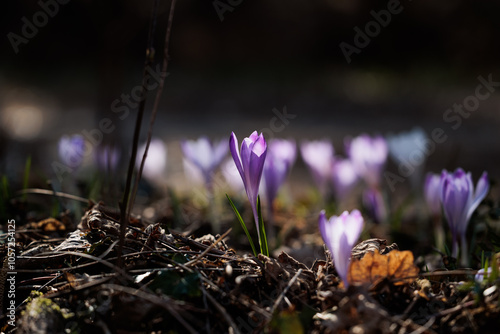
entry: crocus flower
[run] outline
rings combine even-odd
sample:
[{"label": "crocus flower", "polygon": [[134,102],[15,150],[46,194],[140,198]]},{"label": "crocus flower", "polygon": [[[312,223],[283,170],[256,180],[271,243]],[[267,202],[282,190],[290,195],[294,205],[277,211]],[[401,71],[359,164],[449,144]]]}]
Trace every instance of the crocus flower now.
[{"label": "crocus flower", "polygon": [[68,166],[72,168],[78,168],[82,163],[84,158],[85,150],[85,141],[82,135],[74,135],[72,136],[64,136],[59,140],[58,149],[59,155],[62,161]]},{"label": "crocus flower", "polygon": [[349,284],[347,278],[348,274],[349,262],[351,255],[351,250],[358,239],[363,229],[364,221],[361,214],[358,210],[354,210],[349,214],[346,210],[339,216],[333,216],[328,220],[327,220],[324,209],[320,214],[319,221],[319,228],[324,241],[331,253],[333,257],[334,264],[337,272],[347,288]]},{"label": "crocus flower", "polygon": [[487,272],[486,274],[484,268],[478,270],[475,276],[475,281],[479,283],[483,281],[486,275],[487,278],[492,272],[492,268],[490,267],[487,268]]},{"label": "crocus flower", "polygon": [[434,234],[436,242],[436,245],[439,250],[443,250],[445,246],[445,235],[441,219],[441,174],[428,173],[425,180],[424,189],[424,197],[430,214],[434,229]]},{"label": "crocus flower", "polygon": [[265,183],[266,197],[270,205],[276,196],[279,189],[284,182],[296,158],[296,145],[293,140],[275,139],[269,143],[268,150],[263,172]]},{"label": "crocus flower", "polygon": [[441,174],[428,173],[425,180],[424,189],[424,195],[427,206],[432,216],[440,216],[441,212],[440,198],[441,196]]},{"label": "crocus flower", "polygon": [[387,211],[384,199],[382,193],[377,189],[372,188],[368,188],[363,191],[362,198],[363,204],[365,208],[366,208],[370,215],[376,223],[383,223],[387,221]]},{"label": "crocus flower", "polygon": [[305,141],[301,143],[300,148],[301,154],[304,161],[310,170],[317,185],[320,190],[325,191],[325,184],[330,180],[331,176],[332,165],[334,160],[334,149],[332,143],[327,140],[323,140],[319,141]]},{"label": "crocus flower", "polygon": [[[146,160],[144,165],[143,172],[144,177],[152,181],[156,181],[162,178],[167,164],[167,147],[161,139],[153,138],[150,143],[148,151]],[[136,165],[139,169],[144,153],[146,144],[143,144],[138,150]]]},{"label": "crocus flower", "polygon": [[441,177],[441,201],[445,215],[447,219],[452,235],[452,256],[457,258],[458,252],[458,243],[457,238],[461,238],[462,250],[462,265],[467,265],[467,253],[466,232],[468,223],[473,213],[487,194],[489,189],[488,174],[484,171],[477,184],[475,191],[470,172],[466,174],[463,169],[459,168],[455,172],[451,173],[444,170]]},{"label": "crocus flower", "polygon": [[104,146],[102,147],[97,147],[95,151],[95,155],[98,168],[104,171],[113,171],[117,168],[120,156],[119,150],[116,147]]},{"label": "crocus flower", "polygon": [[353,139],[346,141],[346,149],[357,173],[371,187],[377,188],[379,186],[383,169],[387,159],[388,153],[388,148],[385,140],[382,136],[371,137],[367,135],[361,135]]},{"label": "crocus flower", "polygon": [[425,143],[427,139],[426,133],[420,128],[415,128],[412,130],[407,132],[403,132],[396,135],[391,135],[387,137],[387,142],[389,150],[389,153],[396,163],[407,171],[411,183],[413,188],[417,188],[420,184],[421,181],[426,158],[426,152]]},{"label": "crocus flower", "polygon": [[227,153],[227,142],[223,141],[219,141],[213,144],[207,137],[202,137],[195,141],[189,140],[181,142],[181,147],[185,157],[188,160],[198,168],[202,173],[207,185],[211,185],[214,171],[220,164]]},{"label": "crocus flower", "polygon": [[341,201],[348,197],[350,193],[355,186],[358,180],[358,176],[355,171],[352,162],[348,159],[341,160],[337,160],[333,163],[332,172],[332,180],[335,194],[337,201]]},{"label": "crocus flower", "polygon": [[230,151],[237,168],[243,181],[246,192],[251,205],[258,233],[259,239],[260,241],[260,235],[257,208],[257,201],[259,186],[262,174],[267,151],[267,145],[262,133],[259,136],[256,130],[250,136],[243,139],[241,146],[241,153],[238,149],[238,140],[233,131],[231,134],[229,144]]}]

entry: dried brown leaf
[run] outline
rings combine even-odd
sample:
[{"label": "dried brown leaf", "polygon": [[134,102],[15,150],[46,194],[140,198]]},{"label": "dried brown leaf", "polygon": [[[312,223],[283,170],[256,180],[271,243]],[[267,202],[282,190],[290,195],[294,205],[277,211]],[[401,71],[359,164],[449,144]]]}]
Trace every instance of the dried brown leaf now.
[{"label": "dried brown leaf", "polygon": [[414,264],[414,258],[411,251],[402,251],[394,250],[385,255],[381,255],[377,250],[373,253],[366,253],[362,259],[358,260],[353,260],[349,268],[348,279],[351,284],[372,284],[381,279],[387,278],[393,281],[395,285],[400,285],[413,282],[418,274],[419,270]]}]

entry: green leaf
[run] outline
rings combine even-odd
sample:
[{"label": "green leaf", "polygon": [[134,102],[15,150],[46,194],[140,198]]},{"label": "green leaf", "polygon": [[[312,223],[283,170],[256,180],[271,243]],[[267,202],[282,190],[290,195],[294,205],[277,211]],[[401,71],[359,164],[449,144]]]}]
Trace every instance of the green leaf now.
[{"label": "green leaf", "polygon": [[226,197],[227,197],[230,204],[237,217],[237,218],[246,234],[251,246],[255,257],[257,257],[257,253],[253,242],[251,237],[245,224],[240,214],[232,201],[228,195],[226,193]]},{"label": "green leaf", "polygon": [[257,198],[257,203],[258,217],[259,225],[260,239],[259,241],[261,253],[267,256],[269,256],[269,252],[267,240],[264,223],[261,211],[260,195]]}]

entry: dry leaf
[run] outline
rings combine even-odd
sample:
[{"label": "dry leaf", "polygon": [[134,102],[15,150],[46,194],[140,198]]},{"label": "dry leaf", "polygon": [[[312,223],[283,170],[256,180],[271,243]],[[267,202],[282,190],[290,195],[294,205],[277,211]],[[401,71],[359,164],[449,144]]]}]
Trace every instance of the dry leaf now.
[{"label": "dry leaf", "polygon": [[393,280],[395,285],[401,285],[405,283],[411,283],[415,280],[419,270],[414,264],[414,258],[411,251],[402,251],[394,250],[385,255],[381,255],[377,250],[373,253],[366,253],[362,259],[358,260],[353,260],[349,268],[348,277],[349,284],[372,284],[381,279],[386,278]]}]

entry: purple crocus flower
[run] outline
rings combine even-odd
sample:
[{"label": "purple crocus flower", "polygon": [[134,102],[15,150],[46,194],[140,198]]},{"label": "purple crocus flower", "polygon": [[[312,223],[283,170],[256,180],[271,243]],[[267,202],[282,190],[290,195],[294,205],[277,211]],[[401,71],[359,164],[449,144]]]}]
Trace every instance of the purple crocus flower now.
[{"label": "purple crocus flower", "polygon": [[301,143],[300,148],[301,154],[304,161],[310,170],[319,189],[324,192],[325,190],[325,184],[330,180],[331,176],[332,165],[334,160],[334,149],[332,143],[327,140],[323,140],[319,141],[305,141]]},{"label": "purple crocus flower", "polygon": [[201,171],[207,185],[212,184],[212,177],[215,170],[220,164],[227,153],[227,145],[225,141],[220,141],[213,143],[206,137],[202,137],[195,141],[189,140],[181,142],[181,147],[185,157]]},{"label": "purple crocus flower", "polygon": [[434,234],[437,248],[442,251],[445,247],[445,233],[442,225],[441,214],[441,188],[442,184],[441,179],[441,174],[427,173],[424,186],[424,197],[430,214],[434,229]]},{"label": "purple crocus flower", "polygon": [[337,160],[333,163],[332,172],[332,180],[335,194],[337,201],[341,201],[348,197],[348,196],[355,186],[358,180],[358,176],[355,171],[352,162],[348,159],[341,160]]},{"label": "purple crocus flower", "polygon": [[296,144],[293,140],[275,139],[269,143],[268,150],[263,172],[265,183],[266,197],[270,205],[271,205],[278,192],[279,189],[284,182],[296,158]]},{"label": "purple crocus flower", "polygon": [[427,206],[432,216],[441,216],[441,207],[440,203],[441,191],[441,174],[427,173],[424,186],[424,195]]},{"label": "purple crocus flower", "polygon": [[487,194],[489,189],[488,174],[484,171],[477,184],[474,192],[471,174],[466,172],[459,167],[455,172],[451,173],[443,170],[441,177],[441,201],[445,215],[452,233],[452,256],[457,258],[458,252],[458,242],[457,238],[459,237],[461,241],[462,255],[461,265],[467,265],[467,251],[466,232],[468,223],[473,213]]},{"label": "purple crocus flower", "polygon": [[243,181],[246,192],[251,205],[258,233],[259,239],[260,241],[260,235],[257,208],[257,201],[259,186],[262,174],[267,151],[267,145],[262,133],[259,136],[256,130],[250,136],[243,139],[241,146],[241,153],[238,149],[238,140],[233,131],[231,134],[229,144],[230,151],[237,168]]},{"label": "purple crocus flower", "polygon": [[332,254],[335,267],[337,272],[347,288],[349,284],[347,279],[349,266],[349,262],[351,255],[351,250],[361,234],[364,224],[363,218],[361,214],[358,210],[354,210],[349,214],[346,210],[339,216],[333,216],[328,220],[327,220],[324,209],[320,214],[319,221],[319,226],[321,234],[325,243]]},{"label": "purple crocus flower", "polygon": [[83,162],[84,157],[85,153],[85,141],[82,135],[73,135],[71,136],[63,136],[59,141],[58,145],[58,149],[59,155],[62,161],[68,166],[72,168],[78,168]]},{"label": "purple crocus flower", "polygon": [[120,152],[116,147],[104,146],[102,147],[97,147],[95,151],[95,156],[98,168],[103,171],[115,171],[117,167],[120,157]]},{"label": "purple crocus flower", "polygon": [[475,281],[479,283],[483,282],[484,278],[489,276],[492,272],[492,267],[489,267],[488,266],[486,274],[484,268],[478,270],[475,276]]},{"label": "purple crocus flower", "polygon": [[385,140],[382,136],[371,137],[367,135],[361,135],[353,139],[346,141],[346,150],[351,160],[358,175],[363,178],[368,185],[373,188],[378,188],[381,179],[381,175],[388,156],[388,148]]},{"label": "purple crocus flower", "polygon": [[383,223],[387,221],[387,209],[385,203],[384,198],[381,192],[377,189],[372,188],[368,188],[363,191],[362,197],[363,205],[367,210],[369,214],[376,223]]}]

